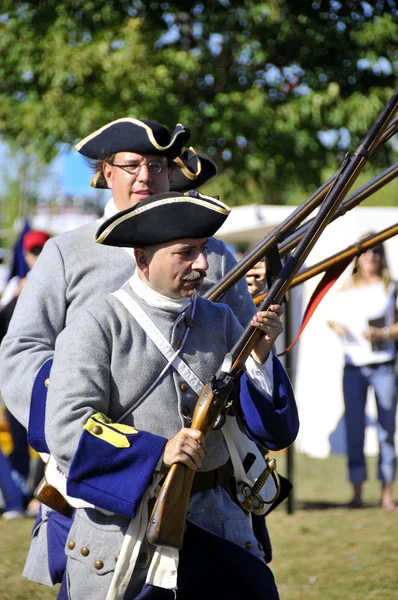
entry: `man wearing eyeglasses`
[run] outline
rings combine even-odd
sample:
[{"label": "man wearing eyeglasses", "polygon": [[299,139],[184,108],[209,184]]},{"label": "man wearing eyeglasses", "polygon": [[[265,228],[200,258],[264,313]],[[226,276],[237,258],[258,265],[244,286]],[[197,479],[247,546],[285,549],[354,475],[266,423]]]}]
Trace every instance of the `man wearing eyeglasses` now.
[{"label": "man wearing eyeglasses", "polygon": [[[99,245],[93,240],[99,225],[98,221],[51,239],[40,256],[19,299],[7,333],[0,350],[0,389],[6,405],[18,420],[27,428],[30,443],[38,452],[47,453],[48,449],[44,435],[45,403],[56,339],[60,332],[75,319],[81,310],[122,286],[135,270],[134,259],[130,250]],[[178,124],[171,135],[165,127],[156,122],[129,118],[122,118],[107,124],[78,143],[75,149],[88,159],[95,173],[92,183],[95,187],[106,187],[112,190],[112,198],[105,207],[102,221],[145,200],[152,195],[169,191],[173,159],[179,156],[190,135],[187,127]],[[24,571],[26,578],[51,586],[62,580],[65,565],[64,544],[70,525],[70,520],[44,507],[33,530],[33,540]],[[208,248],[208,270],[201,291],[208,289],[234,265],[235,261],[222,242],[209,237]],[[223,302],[229,305],[242,325],[246,325],[256,311],[244,278],[223,296]],[[196,185],[193,178],[186,189],[191,189]]]},{"label": "man wearing eyeglasses", "polygon": [[[166,157],[158,157],[149,155],[145,158],[136,153],[122,152],[115,155],[112,162],[104,162],[103,167],[103,173],[105,179],[115,195],[118,199],[118,205],[122,208],[128,208],[156,193],[159,188],[163,188],[167,186],[170,175],[170,169]],[[124,172],[121,173],[116,169],[120,169]],[[121,160],[121,164],[115,162]]]}]

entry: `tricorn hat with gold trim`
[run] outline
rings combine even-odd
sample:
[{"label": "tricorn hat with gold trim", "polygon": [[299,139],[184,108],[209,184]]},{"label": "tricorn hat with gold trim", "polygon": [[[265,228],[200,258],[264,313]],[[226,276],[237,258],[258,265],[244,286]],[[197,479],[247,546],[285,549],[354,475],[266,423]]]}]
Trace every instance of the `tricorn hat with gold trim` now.
[{"label": "tricorn hat with gold trim", "polygon": [[184,238],[206,238],[212,236],[221,226],[230,212],[229,208],[216,197],[206,196],[195,190],[186,193],[170,192],[154,195],[133,207],[117,213],[100,225],[95,237],[95,241],[102,244],[121,247],[146,247]]},{"label": "tricorn hat with gold trim", "polygon": [[205,154],[191,147],[185,149],[179,156],[174,159],[174,163],[178,166],[172,170],[172,176],[170,184],[170,190],[183,192],[198,188],[203,185],[218,173],[217,165]]},{"label": "tricorn hat with gold trim", "polygon": [[154,121],[131,118],[121,118],[107,124],[85,138],[76,145],[75,149],[84,156],[91,159],[98,160],[118,152],[136,152],[140,154],[158,154],[174,158],[179,155],[190,136],[189,128],[181,124],[177,124],[172,134],[162,125]]}]

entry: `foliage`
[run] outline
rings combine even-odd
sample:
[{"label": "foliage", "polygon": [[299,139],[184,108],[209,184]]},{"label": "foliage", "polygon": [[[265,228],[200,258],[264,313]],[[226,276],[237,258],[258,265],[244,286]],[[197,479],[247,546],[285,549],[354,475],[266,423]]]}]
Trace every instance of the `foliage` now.
[{"label": "foliage", "polygon": [[[21,151],[18,152],[10,150],[4,153],[1,172],[2,184],[2,194],[0,197],[0,247],[4,247],[9,248],[14,242],[15,235],[20,233],[12,229],[15,224],[22,226],[23,220],[32,212],[32,208],[36,205],[40,181],[48,174],[49,167],[36,155],[30,156]],[[20,217],[19,224],[16,220]]]},{"label": "foliage", "polygon": [[[42,155],[48,161],[58,152],[60,143],[71,145],[108,121],[126,115],[155,119],[171,128],[179,121],[191,127],[192,144],[214,156],[223,174],[217,181],[232,203],[241,203],[266,193],[268,202],[285,202],[288,188],[299,182],[307,189],[320,183],[324,166],[335,167],[343,152],[358,145],[393,90],[398,68],[398,31],[396,6],[393,0],[372,2],[319,0],[313,2],[280,0],[211,0],[207,2],[176,1],[143,3],[139,0],[48,0],[44,2],[13,0],[3,0],[0,18],[0,129],[8,143]],[[378,161],[384,164],[392,158],[391,146],[378,152]]]}]

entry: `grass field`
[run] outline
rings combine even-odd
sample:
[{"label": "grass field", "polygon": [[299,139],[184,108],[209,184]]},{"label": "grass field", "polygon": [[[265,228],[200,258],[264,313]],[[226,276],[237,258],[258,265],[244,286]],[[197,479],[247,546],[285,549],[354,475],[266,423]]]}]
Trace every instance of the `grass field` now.
[{"label": "grass field", "polygon": [[[268,522],[273,544],[273,560],[271,564],[278,586],[282,600],[398,600],[398,571],[396,567],[398,519],[398,514],[385,513],[378,505],[379,485],[375,478],[376,464],[374,459],[369,461],[369,482],[365,489],[365,500],[370,507],[359,510],[349,510],[344,506],[350,498],[350,488],[346,481],[344,457],[336,456],[324,460],[312,459],[296,454],[295,459],[295,514],[287,515],[285,503],[270,515]],[[32,520],[5,522],[0,520],[0,600],[53,600],[58,591],[23,580],[20,576],[28,547]],[[276,455],[279,470],[283,475],[286,471],[285,455]]]}]

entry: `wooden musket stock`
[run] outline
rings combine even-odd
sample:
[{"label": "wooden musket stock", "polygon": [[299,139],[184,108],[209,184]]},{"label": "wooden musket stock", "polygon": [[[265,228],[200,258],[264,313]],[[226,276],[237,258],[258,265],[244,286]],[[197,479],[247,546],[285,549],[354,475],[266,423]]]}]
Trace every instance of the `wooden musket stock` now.
[{"label": "wooden musket stock", "polygon": [[66,517],[71,518],[73,513],[73,509],[59,491],[46,481],[44,476],[34,491],[34,497],[45,505]]},{"label": "wooden musket stock", "polygon": [[[330,221],[340,202],[354,182],[368,159],[379,143],[398,107],[398,89],[397,89],[369,131],[362,143],[349,158],[341,169],[338,177],[330,189],[317,214],[270,288],[258,310],[266,310],[273,304],[281,302],[295,276],[323,231]],[[148,524],[147,537],[152,544],[182,548],[185,520],[194,475],[184,464],[174,465],[167,476],[157,500]],[[262,332],[249,324],[231,351],[226,357],[223,363],[232,363],[232,367],[228,368],[223,364],[211,382],[206,385],[197,402],[191,428],[200,429],[205,437],[220,414],[236,382],[243,372],[245,362]]]},{"label": "wooden musket stock", "polygon": [[[181,463],[177,463],[171,466],[160,491],[148,525],[147,536],[148,541],[153,544],[169,546],[181,549],[184,532],[187,509],[195,472]],[[199,430],[206,436],[214,425],[224,406],[233,388],[233,382],[230,377],[225,385],[220,387],[214,393],[211,382],[207,384],[203,389],[196,404],[191,425],[191,428]]]}]

